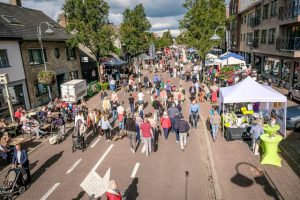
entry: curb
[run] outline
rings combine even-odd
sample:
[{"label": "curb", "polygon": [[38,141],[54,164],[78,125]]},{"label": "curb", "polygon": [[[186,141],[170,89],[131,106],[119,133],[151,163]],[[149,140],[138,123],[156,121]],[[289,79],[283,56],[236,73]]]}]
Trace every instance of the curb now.
[{"label": "curb", "polygon": [[212,153],[211,148],[210,142],[208,136],[207,129],[204,127],[206,127],[204,118],[200,113],[200,119],[201,117],[202,124],[204,128],[205,135],[205,139],[208,153],[209,164],[210,164],[212,174],[212,178],[214,187],[215,197],[218,200],[222,200],[222,196],[218,179],[216,169],[215,167]]},{"label": "curb", "polygon": [[285,148],[282,144],[280,145],[279,146],[279,147],[281,151],[281,156],[284,157],[284,158],[290,166],[295,172],[299,177],[300,175],[300,167],[297,162],[290,154]]}]

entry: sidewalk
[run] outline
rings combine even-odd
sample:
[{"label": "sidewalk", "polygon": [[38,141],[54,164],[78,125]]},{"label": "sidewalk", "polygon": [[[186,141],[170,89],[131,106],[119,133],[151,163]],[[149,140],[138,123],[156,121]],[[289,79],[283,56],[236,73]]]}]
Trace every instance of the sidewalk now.
[{"label": "sidewalk", "polygon": [[[233,200],[236,199],[280,199],[300,199],[300,179],[284,159],[282,159],[282,168],[269,165],[261,165],[258,156],[254,156],[247,143],[240,141],[234,141],[228,142],[223,138],[219,130],[219,134],[216,142],[213,142],[210,136],[210,141],[215,165],[223,199]],[[201,114],[206,121],[209,111],[210,105],[207,103],[201,103]]]}]

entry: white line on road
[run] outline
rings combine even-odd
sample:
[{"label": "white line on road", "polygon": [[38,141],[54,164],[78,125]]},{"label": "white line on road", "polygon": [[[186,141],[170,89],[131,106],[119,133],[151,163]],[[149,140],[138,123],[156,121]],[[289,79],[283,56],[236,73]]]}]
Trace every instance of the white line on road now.
[{"label": "white line on road", "polygon": [[91,146],[90,148],[94,148],[97,143],[102,139],[100,138],[98,138]]},{"label": "white line on road", "polygon": [[137,172],[140,165],[140,163],[136,163],[130,177],[133,178],[135,178]]},{"label": "white line on road", "polygon": [[60,184],[61,183],[55,183],[48,191],[40,200],[46,200],[51,194]]},{"label": "white line on road", "polygon": [[83,159],[78,159],[71,167],[66,173],[66,174],[70,174],[75,168],[82,160]]},{"label": "white line on road", "polygon": [[102,156],[98,162],[96,164],[91,171],[95,171],[100,165],[105,158],[108,154],[110,150],[111,150],[114,145],[112,143],[107,150]]}]

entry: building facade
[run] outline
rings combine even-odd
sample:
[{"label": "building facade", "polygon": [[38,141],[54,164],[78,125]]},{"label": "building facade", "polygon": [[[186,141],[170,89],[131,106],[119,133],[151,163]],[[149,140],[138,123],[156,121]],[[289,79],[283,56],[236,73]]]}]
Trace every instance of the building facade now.
[{"label": "building facade", "polygon": [[[60,96],[60,85],[69,80],[83,77],[82,76],[80,66],[79,51],[75,48],[69,48],[66,43],[69,37],[70,37],[65,30],[49,17],[41,11],[21,7],[21,0],[17,1],[11,1],[12,4],[0,3],[0,25],[2,25],[2,37],[7,37],[12,34],[19,38],[18,42],[19,54],[21,58],[22,67],[25,75],[24,78],[26,81],[28,92],[28,97],[29,107],[36,107],[49,102],[49,97],[46,85],[40,84],[37,80],[37,76],[41,71],[45,70],[45,64],[47,69],[55,72],[56,76],[56,80],[50,87],[52,97],[56,97]],[[43,47],[42,50],[37,31],[40,27]],[[54,33],[46,35],[46,31],[50,28]],[[15,60],[15,54],[10,52],[8,56],[12,56]],[[45,62],[43,58],[44,53]]]},{"label": "building facade", "polygon": [[238,36],[239,44],[236,51],[245,56],[247,63],[249,63],[260,72],[262,77],[266,79],[272,79],[273,82],[280,84],[286,88],[289,88],[300,82],[299,72],[300,74],[300,12],[298,11],[299,3],[288,0],[268,0],[252,1],[240,0],[239,6],[238,19],[239,23],[238,27],[240,32]]}]

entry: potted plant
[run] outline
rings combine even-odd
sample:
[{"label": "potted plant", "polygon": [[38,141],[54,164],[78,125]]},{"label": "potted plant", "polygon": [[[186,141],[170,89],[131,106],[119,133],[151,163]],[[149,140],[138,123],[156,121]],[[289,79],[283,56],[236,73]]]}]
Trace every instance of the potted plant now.
[{"label": "potted plant", "polygon": [[38,74],[37,79],[38,77],[38,82],[45,85],[53,85],[55,82],[55,77],[56,75],[54,71],[48,70],[46,71],[42,70],[44,71],[40,71]]}]

